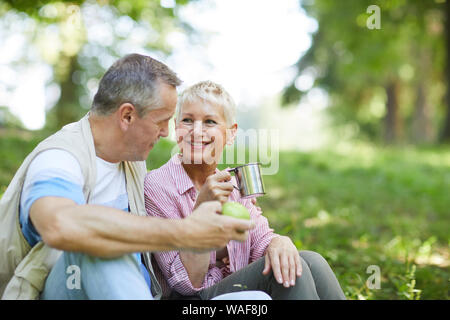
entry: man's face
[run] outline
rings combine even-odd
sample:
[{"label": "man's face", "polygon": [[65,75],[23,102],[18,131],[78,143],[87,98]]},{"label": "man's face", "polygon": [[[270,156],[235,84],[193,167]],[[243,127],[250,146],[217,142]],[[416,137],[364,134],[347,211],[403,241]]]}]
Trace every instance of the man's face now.
[{"label": "man's face", "polygon": [[177,100],[177,93],[175,88],[165,84],[161,84],[159,89],[160,91],[161,107],[147,112],[142,118],[136,118],[127,135],[127,142],[129,146],[129,153],[128,160],[133,161],[139,161],[146,160],[150,151],[159,140],[160,137],[167,137],[169,132],[168,125],[169,121],[174,114]]}]

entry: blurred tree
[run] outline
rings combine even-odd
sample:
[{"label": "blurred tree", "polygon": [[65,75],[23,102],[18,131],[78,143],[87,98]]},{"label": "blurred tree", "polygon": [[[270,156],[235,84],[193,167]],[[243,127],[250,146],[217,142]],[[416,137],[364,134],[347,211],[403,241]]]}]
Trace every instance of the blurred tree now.
[{"label": "blurred tree", "polygon": [[0,129],[5,128],[17,128],[22,129],[22,125],[21,121],[17,117],[12,114],[8,108],[4,106],[0,106]]},{"label": "blurred tree", "polygon": [[[104,71],[115,59],[132,50],[143,48],[148,52],[153,52],[163,56],[172,51],[166,40],[168,34],[176,29],[193,30],[176,15],[178,7],[187,4],[190,0],[175,0],[164,7],[159,0],[104,0],[100,1],[78,0],[50,0],[46,1],[4,0],[6,5],[0,6],[0,15],[13,11],[26,15],[36,21],[36,28],[28,41],[39,48],[43,60],[53,67],[53,82],[58,84],[60,91],[60,96],[58,102],[47,114],[46,126],[51,130],[55,130],[68,123],[78,120],[87,110],[90,106],[92,93]],[[103,34],[103,38],[99,35],[95,36],[95,29],[102,33],[102,28],[108,32]],[[141,38],[136,40],[132,37],[138,38],[133,32],[141,34]]]},{"label": "blurred tree", "polygon": [[446,99],[447,111],[445,115],[444,125],[441,136],[441,141],[450,142],[450,1],[446,1],[445,6],[445,44],[447,56],[445,68],[445,77],[447,81]]},{"label": "blurred tree", "polygon": [[[391,143],[410,137],[417,142],[426,142],[432,140],[435,130],[436,105],[443,105],[441,100],[434,97],[443,95],[432,86],[443,81],[443,66],[445,59],[443,37],[444,5],[438,1],[402,0],[376,1],[372,0],[350,1],[315,0],[302,2],[303,7],[309,15],[317,19],[319,26],[317,33],[313,35],[313,44],[307,52],[296,64],[297,76],[284,90],[282,103],[286,105],[299,101],[305,92],[296,88],[296,78],[305,73],[312,74],[315,79],[315,86],[323,88],[329,93],[331,102],[330,111],[339,122],[356,122],[364,133],[368,134],[371,138],[382,137],[386,142]],[[379,29],[374,28],[375,13],[367,8],[376,4],[380,9]]]}]

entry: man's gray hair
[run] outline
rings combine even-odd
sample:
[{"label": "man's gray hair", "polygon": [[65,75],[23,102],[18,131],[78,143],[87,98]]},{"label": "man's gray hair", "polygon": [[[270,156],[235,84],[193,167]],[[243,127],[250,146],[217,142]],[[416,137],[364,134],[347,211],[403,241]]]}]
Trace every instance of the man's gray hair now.
[{"label": "man's gray hair", "polygon": [[91,110],[94,113],[100,115],[108,115],[116,111],[121,104],[126,103],[130,103],[135,107],[140,117],[144,116],[149,110],[160,108],[159,84],[163,83],[176,87],[180,85],[181,81],[173,71],[169,69],[166,65],[148,56],[137,54],[130,54],[118,60],[109,68],[100,81],[98,90],[94,98]]}]

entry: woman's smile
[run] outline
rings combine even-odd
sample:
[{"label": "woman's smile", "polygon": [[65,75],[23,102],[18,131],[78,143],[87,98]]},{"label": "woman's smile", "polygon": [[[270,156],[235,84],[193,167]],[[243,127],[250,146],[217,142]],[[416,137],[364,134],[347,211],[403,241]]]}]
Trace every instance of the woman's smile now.
[{"label": "woman's smile", "polygon": [[202,141],[201,139],[193,139],[195,140],[190,140],[186,141],[191,147],[191,149],[204,149],[209,145],[213,144],[214,140],[214,139],[206,141]]}]

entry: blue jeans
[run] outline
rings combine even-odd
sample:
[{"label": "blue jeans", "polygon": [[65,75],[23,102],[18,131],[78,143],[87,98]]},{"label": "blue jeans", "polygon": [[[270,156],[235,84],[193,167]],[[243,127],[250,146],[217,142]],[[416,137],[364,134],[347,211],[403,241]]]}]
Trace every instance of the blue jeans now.
[{"label": "blue jeans", "polygon": [[153,298],[149,288],[141,271],[141,267],[136,258],[133,254],[124,255],[119,258],[109,259],[95,257],[80,253],[70,252],[63,252],[52,269],[47,278],[44,289],[41,295],[41,299],[51,300],[56,299],[60,300],[73,299],[79,300],[94,299],[117,300],[121,299],[146,300]]},{"label": "blue jeans", "polygon": [[[151,300],[153,297],[142,273],[140,265],[133,254],[129,254],[113,259],[107,259],[95,257],[80,253],[68,252],[63,252],[52,269],[47,278],[44,289],[40,298],[47,300],[67,300],[71,299],[80,300],[92,299],[97,300]],[[238,292],[223,294],[214,298],[214,300],[271,300],[270,296],[261,291],[243,291]]]}]

